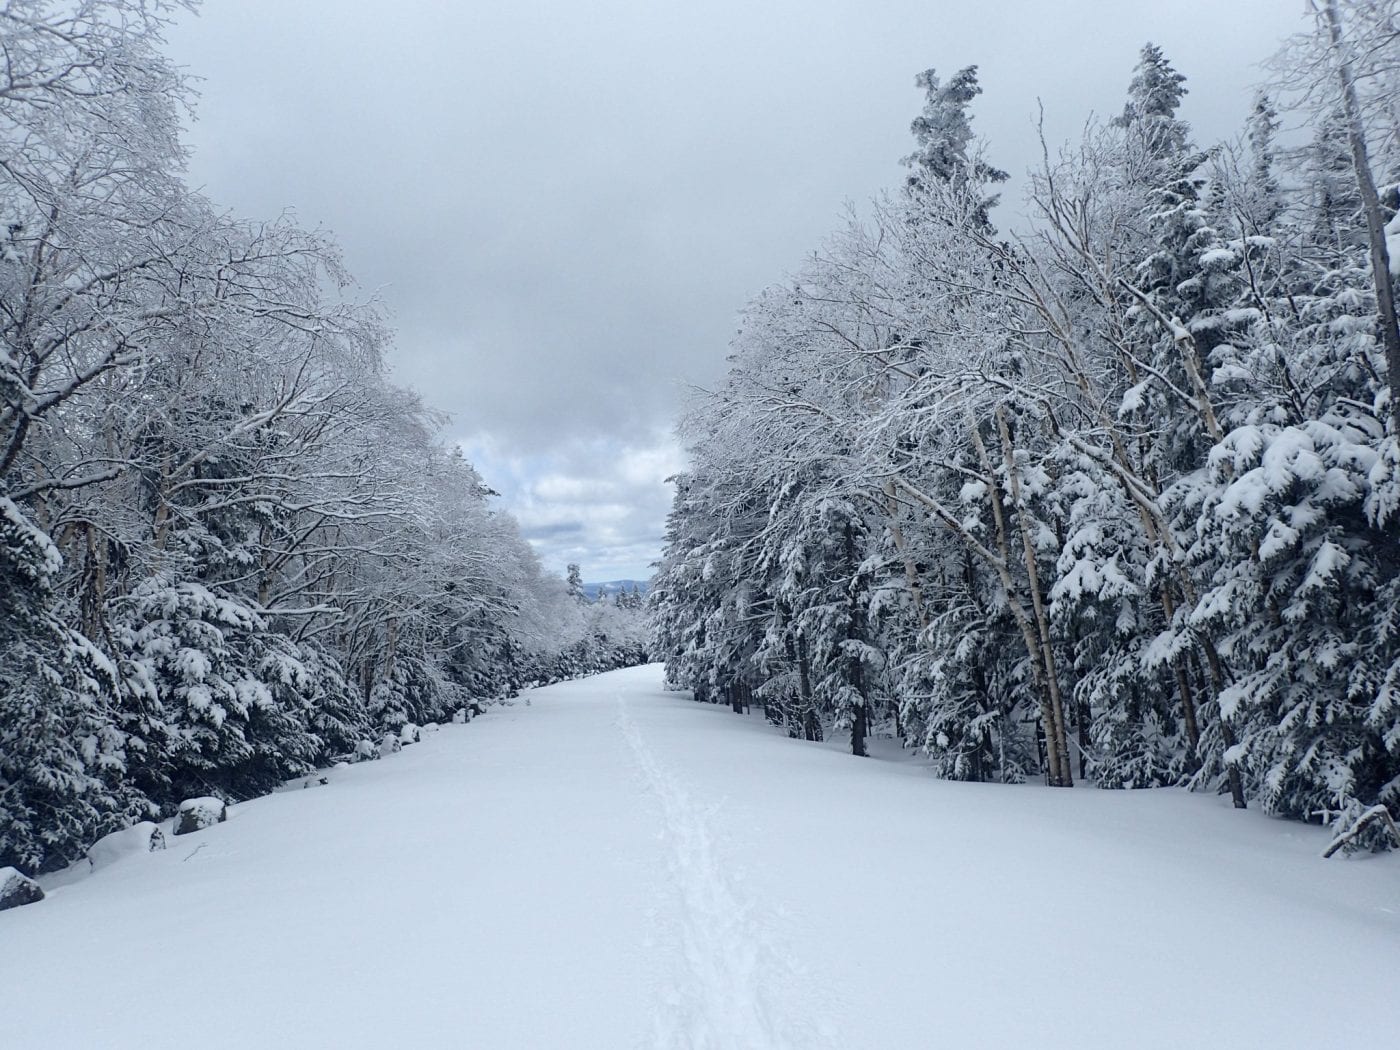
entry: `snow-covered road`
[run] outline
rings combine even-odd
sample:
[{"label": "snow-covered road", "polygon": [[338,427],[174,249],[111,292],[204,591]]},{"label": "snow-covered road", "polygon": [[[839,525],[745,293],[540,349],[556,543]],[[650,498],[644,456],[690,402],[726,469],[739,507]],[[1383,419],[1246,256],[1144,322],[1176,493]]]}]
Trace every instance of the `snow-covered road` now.
[{"label": "snow-covered road", "polygon": [[1195,796],[953,784],[934,780],[911,761],[854,760],[833,748],[789,742],[761,722],[661,691],[657,666],[544,689],[469,726],[449,726],[389,760],[331,772],[329,786],[274,795],[234,808],[230,821],[55,889],[44,903],[0,914],[0,1047],[139,1048],[673,1048],[728,1050],[962,1047],[1378,1047],[1394,1045],[1394,975],[1400,971],[1400,865],[1395,858],[1321,862],[1326,836]]}]

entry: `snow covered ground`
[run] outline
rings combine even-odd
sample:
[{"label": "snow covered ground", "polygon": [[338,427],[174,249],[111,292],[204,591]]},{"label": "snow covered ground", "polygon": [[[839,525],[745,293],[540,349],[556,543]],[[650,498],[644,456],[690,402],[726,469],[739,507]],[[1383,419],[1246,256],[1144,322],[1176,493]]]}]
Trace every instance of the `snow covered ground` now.
[{"label": "snow covered ground", "polygon": [[710,1050],[965,1047],[1379,1047],[1395,1045],[1395,975],[1400,972],[1400,858],[1321,861],[1324,832],[1232,811],[1218,799],[1167,791],[1132,793],[952,784],[935,780],[911,761],[862,760],[783,738],[761,722],[661,691],[657,666],[534,691],[531,704],[496,710],[472,726],[449,726],[387,760],[330,772],[328,786],[282,793],[232,808],[229,820],[53,889],[47,901],[0,914],[0,1046],[58,1048],[578,1048],[681,1047]]}]

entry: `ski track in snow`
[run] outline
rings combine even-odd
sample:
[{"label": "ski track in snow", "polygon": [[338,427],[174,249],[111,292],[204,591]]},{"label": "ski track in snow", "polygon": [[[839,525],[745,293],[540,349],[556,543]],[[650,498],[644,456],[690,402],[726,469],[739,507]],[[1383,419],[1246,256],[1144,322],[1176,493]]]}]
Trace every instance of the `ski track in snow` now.
[{"label": "ski track in snow", "polygon": [[652,1047],[668,1050],[815,1050],[833,1045],[812,1018],[793,1017],[783,1004],[802,1001],[800,973],[773,944],[772,934],[722,854],[711,818],[718,808],[698,804],[676,773],[663,765],[628,712],[625,696],[619,694],[617,724],[660,811],[679,913],[678,925],[684,968],[656,1006]]}]

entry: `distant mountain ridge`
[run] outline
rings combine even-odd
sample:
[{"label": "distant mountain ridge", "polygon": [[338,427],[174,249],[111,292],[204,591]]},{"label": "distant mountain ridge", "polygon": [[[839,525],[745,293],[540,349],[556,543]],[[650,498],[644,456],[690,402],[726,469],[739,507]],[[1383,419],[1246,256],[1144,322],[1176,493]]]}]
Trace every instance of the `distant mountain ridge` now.
[{"label": "distant mountain ridge", "polygon": [[649,581],[628,579],[600,582],[584,583],[582,587],[584,593],[590,601],[596,601],[600,593],[605,594],[611,597],[624,592],[630,592],[635,586],[644,597],[648,593]]}]

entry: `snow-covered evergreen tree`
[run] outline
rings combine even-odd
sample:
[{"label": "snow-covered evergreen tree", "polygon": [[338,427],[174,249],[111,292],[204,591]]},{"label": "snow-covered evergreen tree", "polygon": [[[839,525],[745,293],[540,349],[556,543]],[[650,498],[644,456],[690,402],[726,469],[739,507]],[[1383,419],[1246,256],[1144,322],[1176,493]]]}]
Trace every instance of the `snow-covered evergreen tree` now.
[{"label": "snow-covered evergreen tree", "polygon": [[52,867],[79,857],[93,839],[142,809],[139,795],[121,788],[125,769],[125,741],[112,725],[110,711],[118,681],[113,664],[86,639],[63,624],[56,613],[53,583],[63,564],[57,549],[11,500],[0,493],[0,678],[0,864],[30,871]]},{"label": "snow-covered evergreen tree", "polygon": [[[987,214],[1001,175],[979,158],[966,109],[979,90],[972,68],[943,84],[929,72],[904,194],[876,202],[868,221],[853,220],[790,281],[752,304],[721,389],[696,401],[681,429],[693,462],[679,483],[651,608],[670,682],[716,700],[739,680],[791,729],[811,710],[828,726],[853,710],[859,651],[896,696],[897,730],[924,748],[941,776],[982,780],[1086,778],[1106,788],[1189,784],[1303,820],[1335,820],[1400,801],[1400,683],[1396,525],[1400,504],[1387,246],[1397,224],[1394,23],[1370,0],[1328,0],[1315,6],[1316,26],[1283,52],[1281,81],[1257,99],[1238,143],[1199,150],[1179,112],[1187,82],[1155,45],[1142,49],[1122,114],[1047,162],[1028,189],[1037,227],[1019,240],[998,237]],[[1313,142],[1289,151],[1275,142],[1292,106],[1313,119]]]}]

